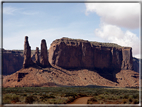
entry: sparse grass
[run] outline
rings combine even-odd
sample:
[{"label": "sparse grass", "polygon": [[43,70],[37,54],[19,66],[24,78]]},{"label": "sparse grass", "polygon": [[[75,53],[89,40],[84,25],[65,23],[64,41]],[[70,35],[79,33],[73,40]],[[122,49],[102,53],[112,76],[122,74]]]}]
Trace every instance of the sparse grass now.
[{"label": "sparse grass", "polygon": [[96,103],[99,104],[106,104],[108,101],[113,102],[118,101],[124,104],[138,104],[139,102],[139,91],[135,90],[121,89],[123,90],[110,88],[109,89],[105,88],[87,87],[18,87],[14,88],[3,88],[3,104],[16,103],[20,103],[25,104],[23,103],[46,104],[66,104],[71,102],[80,97],[84,97],[86,96],[90,97],[90,96],[94,98],[89,99],[87,103],[90,104]]}]

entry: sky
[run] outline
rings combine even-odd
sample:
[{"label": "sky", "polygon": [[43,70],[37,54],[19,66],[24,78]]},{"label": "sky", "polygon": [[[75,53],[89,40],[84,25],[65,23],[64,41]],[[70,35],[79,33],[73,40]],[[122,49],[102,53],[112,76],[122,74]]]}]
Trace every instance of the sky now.
[{"label": "sky", "polygon": [[45,38],[47,45],[48,49],[50,48],[50,44],[56,39],[61,39],[59,38],[65,37],[77,39],[82,39],[91,41],[95,41],[109,43],[115,43],[124,46],[132,47],[133,57],[140,58],[140,3],[3,3],[3,48],[11,50],[13,49],[20,50],[24,50],[24,37],[27,36],[29,37],[29,42],[31,49],[35,50],[38,46],[40,49],[41,40]]}]

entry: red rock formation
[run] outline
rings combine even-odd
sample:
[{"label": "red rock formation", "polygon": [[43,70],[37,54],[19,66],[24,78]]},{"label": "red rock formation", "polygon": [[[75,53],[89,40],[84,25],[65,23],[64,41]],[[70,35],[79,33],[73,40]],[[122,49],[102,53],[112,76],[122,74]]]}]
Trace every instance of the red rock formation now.
[{"label": "red rock formation", "polygon": [[46,43],[45,39],[44,38],[41,42],[41,50],[40,63],[42,67],[46,67],[50,66],[48,59],[48,55]]},{"label": "red rock formation", "polygon": [[132,48],[128,47],[124,47],[123,49],[122,47],[122,53],[123,59],[121,69],[124,70],[132,70],[133,69],[133,65],[132,52]]},{"label": "red rock formation", "polygon": [[31,58],[31,47],[29,45],[28,38],[29,37],[25,36],[24,49],[24,57],[23,68],[27,68],[31,66],[33,66],[34,63],[33,62]]},{"label": "red rock formation", "polygon": [[98,68],[102,68],[100,69],[105,68],[110,68],[112,63],[112,59],[111,50],[112,49],[103,47],[101,45],[97,47],[94,47],[94,67]]},{"label": "red rock formation", "polygon": [[38,65],[40,65],[39,53],[39,49],[40,48],[36,47],[35,58],[35,63]]},{"label": "red rock formation", "polygon": [[[49,61],[51,65],[54,65],[59,66],[63,68],[97,68],[104,69],[102,68],[113,69],[119,69],[132,70],[132,53],[131,48],[127,47],[124,48],[115,44],[107,43],[90,42],[88,41],[82,40],[78,40],[66,38],[62,38],[54,41],[52,43],[49,50]],[[127,55],[128,53],[128,57]]]},{"label": "red rock formation", "polygon": [[19,50],[14,50],[16,51],[12,50],[3,50],[5,49],[1,50],[3,51],[2,59],[3,57],[2,64],[3,62],[2,66],[2,70],[3,74],[2,72],[3,75],[8,75],[13,73],[21,69],[23,64],[24,57],[23,56],[23,51]]},{"label": "red rock formation", "polygon": [[122,48],[112,48],[111,53],[112,51],[112,67],[118,69],[119,68],[120,70],[122,63]]}]

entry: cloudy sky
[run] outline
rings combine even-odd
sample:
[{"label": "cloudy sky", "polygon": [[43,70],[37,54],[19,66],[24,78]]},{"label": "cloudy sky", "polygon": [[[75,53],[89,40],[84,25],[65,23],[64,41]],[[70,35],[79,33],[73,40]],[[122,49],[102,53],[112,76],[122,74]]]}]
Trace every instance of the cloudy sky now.
[{"label": "cloudy sky", "polygon": [[139,25],[140,21],[140,3],[3,3],[3,49],[23,49],[24,41],[24,37],[27,35],[29,38],[29,42],[32,49],[36,49],[36,46],[40,48],[40,44],[42,39],[46,39],[48,50],[53,40],[65,37],[80,39],[86,39],[84,40],[103,42],[116,43],[123,46],[127,46],[132,47],[133,56],[139,58],[140,54],[139,47],[140,49],[140,37],[139,33],[140,29]]}]

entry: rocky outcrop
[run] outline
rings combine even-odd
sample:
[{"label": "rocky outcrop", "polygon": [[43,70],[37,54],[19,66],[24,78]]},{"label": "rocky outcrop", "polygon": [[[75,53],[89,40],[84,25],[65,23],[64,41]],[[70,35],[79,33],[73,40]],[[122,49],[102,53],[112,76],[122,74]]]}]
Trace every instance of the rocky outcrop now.
[{"label": "rocky outcrop", "polygon": [[49,50],[49,60],[50,64],[64,68],[90,68],[109,69],[113,69],[131,70],[133,69],[132,54],[132,48],[128,47],[123,47],[116,44],[109,43],[105,43],[91,42],[84,40],[78,40],[66,38],[62,38],[54,41],[52,43]]},{"label": "rocky outcrop", "polygon": [[44,38],[41,42],[41,51],[40,60],[40,64],[42,67],[46,67],[50,66],[48,59],[48,55],[46,42]]},{"label": "rocky outcrop", "polygon": [[34,65],[34,64],[31,58],[31,47],[29,45],[28,38],[29,37],[25,36],[24,49],[24,55],[23,68],[27,68]]}]

